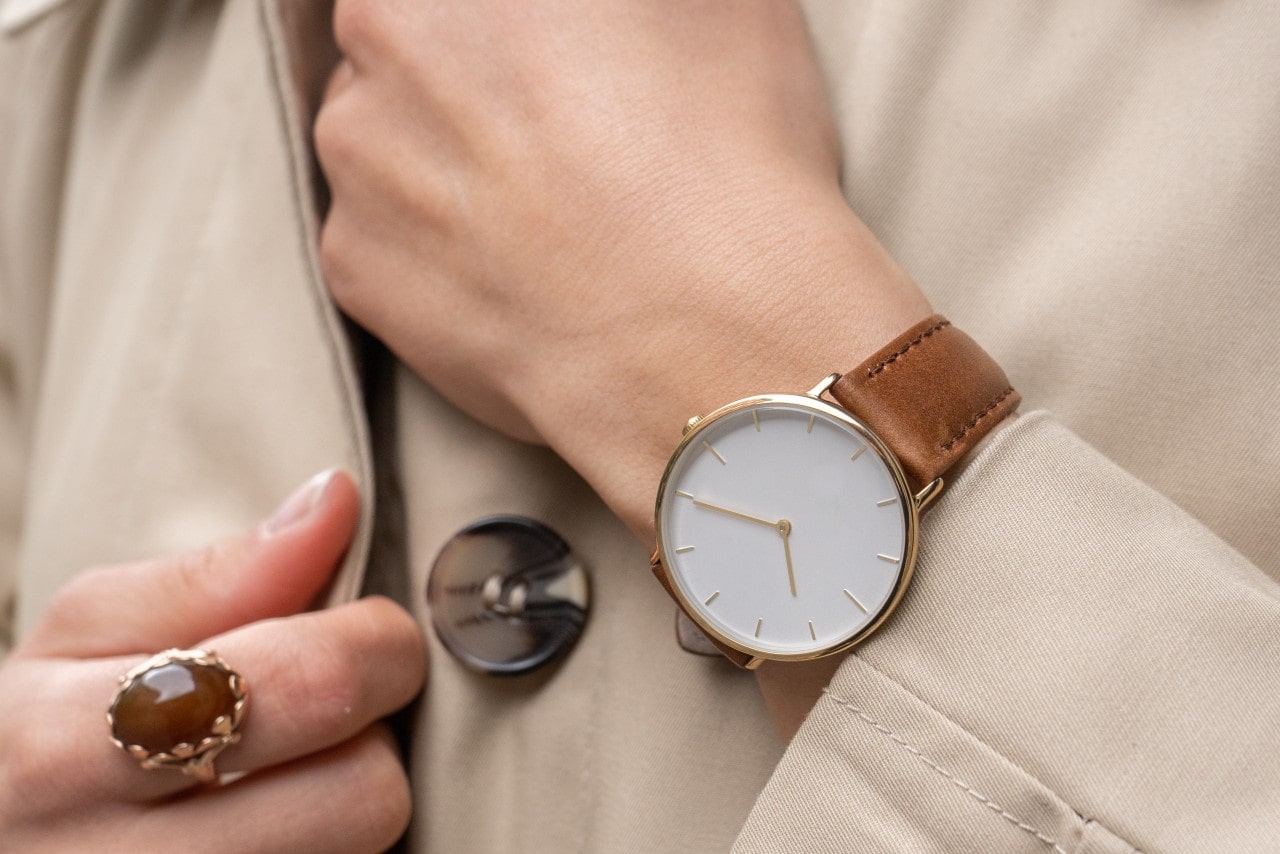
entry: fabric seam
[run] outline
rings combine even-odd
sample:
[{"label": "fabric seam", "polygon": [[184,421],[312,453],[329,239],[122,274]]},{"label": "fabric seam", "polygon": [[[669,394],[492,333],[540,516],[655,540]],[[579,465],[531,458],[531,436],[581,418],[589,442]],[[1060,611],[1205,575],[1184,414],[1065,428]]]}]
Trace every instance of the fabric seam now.
[{"label": "fabric seam", "polygon": [[928,767],[939,774],[993,812],[1023,831],[1033,836],[1059,854],[1067,854],[1066,850],[1053,838],[1011,813],[944,768],[906,740],[871,717],[863,710],[844,698],[836,694],[828,688],[823,688],[824,694],[838,706],[854,714],[861,720],[906,750]]}]

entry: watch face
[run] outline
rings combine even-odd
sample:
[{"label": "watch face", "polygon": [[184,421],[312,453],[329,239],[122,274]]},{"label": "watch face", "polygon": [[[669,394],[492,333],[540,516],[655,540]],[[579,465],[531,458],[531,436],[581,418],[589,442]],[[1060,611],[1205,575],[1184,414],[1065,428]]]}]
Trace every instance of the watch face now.
[{"label": "watch face", "polygon": [[916,509],[900,469],[877,438],[842,410],[818,400],[796,395],[772,395],[733,403],[695,425],[672,458],[660,489],[656,518],[660,558],[696,623],[729,645],[763,658],[796,659],[816,657],[851,645],[878,625],[900,598],[914,562]]}]

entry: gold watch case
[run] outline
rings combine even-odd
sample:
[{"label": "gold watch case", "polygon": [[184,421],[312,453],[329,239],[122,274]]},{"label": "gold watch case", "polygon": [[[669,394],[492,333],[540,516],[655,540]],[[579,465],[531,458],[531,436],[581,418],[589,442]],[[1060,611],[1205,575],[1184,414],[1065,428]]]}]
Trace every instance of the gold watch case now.
[{"label": "gold watch case", "polygon": [[[709,638],[750,657],[745,666],[752,670],[765,660],[792,661],[812,660],[846,652],[865,639],[883,624],[899,605],[913,575],[918,551],[920,515],[924,508],[940,493],[943,483],[939,477],[917,492],[912,491],[897,457],[877,434],[842,407],[820,398],[841,374],[832,374],[804,394],[764,394],[733,401],[704,416],[695,416],[686,423],[682,438],[669,459],[659,485],[654,515],[657,546],[651,560],[655,572],[661,574],[680,607]],[[749,408],[777,404],[808,409],[836,420],[856,433],[870,450],[882,460],[892,476],[904,517],[905,537],[901,571],[889,597],[872,618],[853,634],[817,651],[794,654],[784,654],[754,646],[746,640],[726,634],[705,619],[698,609],[689,602],[679,581],[671,569],[668,549],[673,546],[664,539],[662,523],[665,498],[669,481],[683,455],[700,442],[703,432],[722,419]]]}]

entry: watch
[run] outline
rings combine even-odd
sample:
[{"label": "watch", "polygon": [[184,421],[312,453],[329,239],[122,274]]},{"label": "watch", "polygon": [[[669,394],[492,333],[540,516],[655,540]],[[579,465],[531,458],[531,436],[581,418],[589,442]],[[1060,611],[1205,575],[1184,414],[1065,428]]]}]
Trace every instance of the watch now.
[{"label": "watch", "polygon": [[655,510],[656,547],[651,565],[659,580],[713,647],[741,666],[754,668],[765,660],[808,660],[847,651],[880,626],[900,603],[915,568],[921,513],[943,490],[943,474],[1015,409],[1021,399],[999,366],[969,337],[936,314],[911,327],[850,373],[830,375],[806,393],[763,394],[734,401],[705,416],[691,417],[661,479]]}]

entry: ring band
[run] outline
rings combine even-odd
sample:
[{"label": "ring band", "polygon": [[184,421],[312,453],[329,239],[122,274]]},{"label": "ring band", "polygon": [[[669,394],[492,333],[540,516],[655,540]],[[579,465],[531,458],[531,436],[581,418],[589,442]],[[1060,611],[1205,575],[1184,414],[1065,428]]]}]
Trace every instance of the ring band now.
[{"label": "ring band", "polygon": [[211,650],[169,650],[160,653],[123,674],[106,716],[113,743],[146,769],[175,768],[204,782],[215,780],[214,760],[223,749],[237,742],[247,703],[247,687],[243,678]]}]

